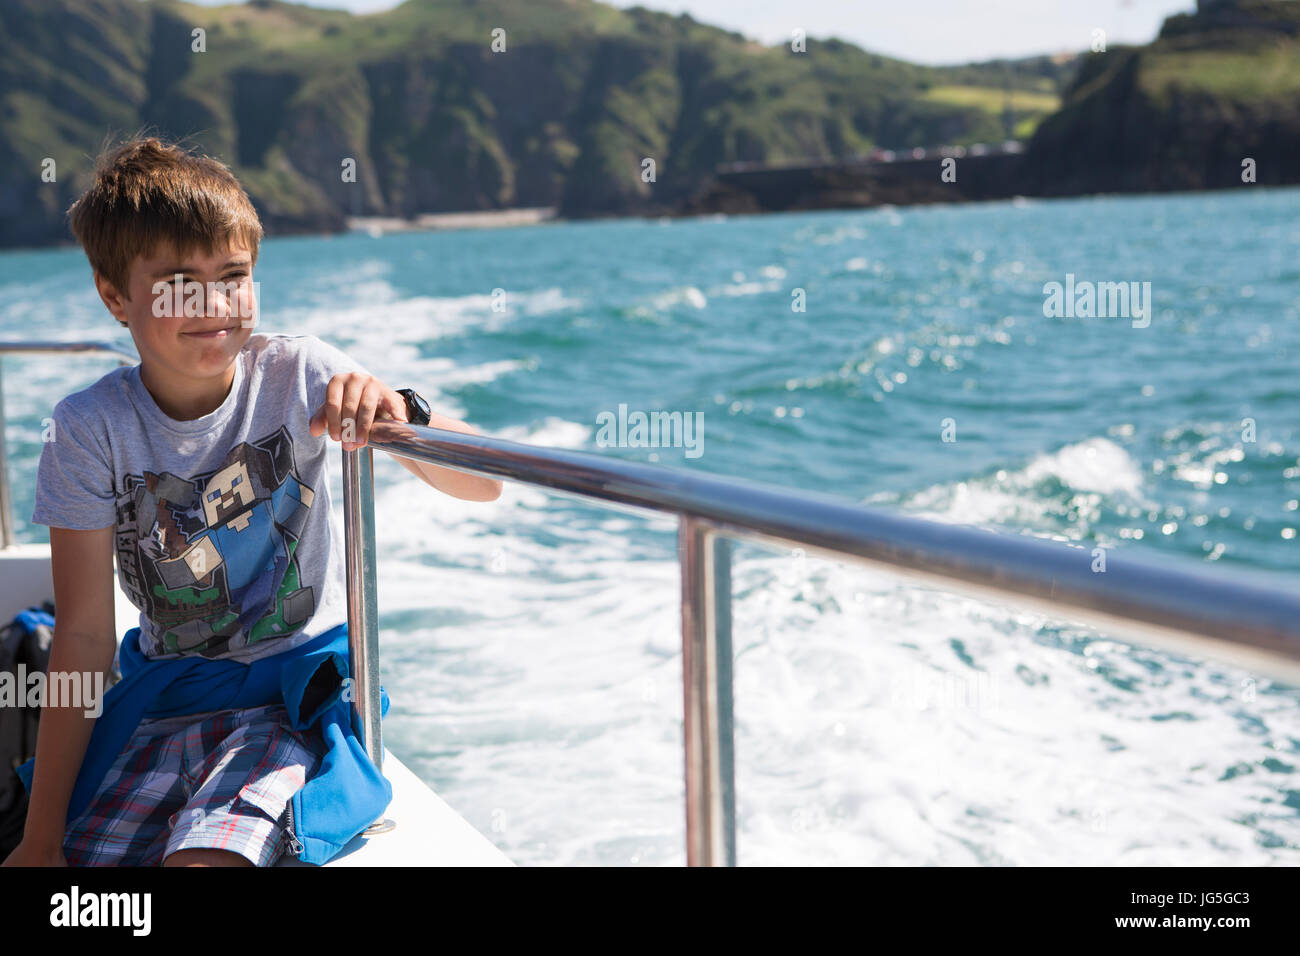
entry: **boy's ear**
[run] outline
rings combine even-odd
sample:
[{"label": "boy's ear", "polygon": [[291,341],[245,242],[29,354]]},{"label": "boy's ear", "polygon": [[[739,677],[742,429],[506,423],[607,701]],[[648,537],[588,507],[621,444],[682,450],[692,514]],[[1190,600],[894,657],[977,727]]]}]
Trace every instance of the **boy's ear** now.
[{"label": "boy's ear", "polygon": [[101,300],[122,326],[126,326],[125,298],[107,278],[98,271],[93,272],[93,281]]}]

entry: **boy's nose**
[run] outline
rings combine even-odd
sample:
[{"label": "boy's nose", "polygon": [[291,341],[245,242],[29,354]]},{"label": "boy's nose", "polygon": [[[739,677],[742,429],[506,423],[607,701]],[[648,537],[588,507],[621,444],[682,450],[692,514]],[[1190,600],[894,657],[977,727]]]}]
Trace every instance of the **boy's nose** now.
[{"label": "boy's nose", "polygon": [[219,289],[211,289],[208,294],[205,313],[210,317],[227,318],[232,317],[233,311],[226,293]]}]

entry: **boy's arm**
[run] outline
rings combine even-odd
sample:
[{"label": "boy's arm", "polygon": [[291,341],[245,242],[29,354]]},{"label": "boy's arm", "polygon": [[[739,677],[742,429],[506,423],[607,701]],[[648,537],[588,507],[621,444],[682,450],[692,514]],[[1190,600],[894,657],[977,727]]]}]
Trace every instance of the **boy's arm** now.
[{"label": "boy's arm", "polygon": [[[48,668],[50,673],[104,674],[106,684],[116,648],[113,579],[113,527],[90,531],[50,527],[50,536],[55,605],[55,623]],[[38,727],[36,754],[30,801],[22,843],[13,856],[61,853],[71,795],[96,719],[86,715],[85,700],[78,706],[43,706]]]},{"label": "boy's arm", "polygon": [[[424,462],[419,462],[396,455],[391,456],[406,469],[432,486],[452,496],[473,501],[495,501],[501,494],[502,482],[494,479],[488,479]],[[481,433],[467,423],[431,412],[429,427],[476,435]]]},{"label": "boy's arm", "polygon": [[[406,405],[403,397],[378,379],[365,373],[338,373],[329,382],[324,403],[309,422],[312,435],[327,433],[334,440],[344,440],[346,450],[363,447],[367,441],[370,427],[375,420],[407,421]],[[501,495],[502,482],[423,462],[417,462],[394,455],[403,467],[433,487],[455,497],[475,501],[490,501]],[[430,419],[429,426],[469,434],[480,433],[467,423],[433,413]],[[345,436],[343,425],[346,421],[354,423]]]}]

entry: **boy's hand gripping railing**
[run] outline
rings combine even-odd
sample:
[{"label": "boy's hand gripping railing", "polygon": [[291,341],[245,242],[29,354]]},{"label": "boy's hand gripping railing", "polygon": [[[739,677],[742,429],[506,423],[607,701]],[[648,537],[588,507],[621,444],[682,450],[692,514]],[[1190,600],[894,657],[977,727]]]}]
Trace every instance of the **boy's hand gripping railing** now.
[{"label": "boy's hand gripping railing", "polygon": [[489,478],[513,480],[623,506],[677,515],[682,607],[687,864],[735,865],[735,830],[731,678],[729,537],[783,548],[800,547],[830,558],[882,566],[939,584],[1034,606],[1049,613],[1134,634],[1142,641],[1180,653],[1205,654],[1300,683],[1300,597],[1198,567],[1145,563],[1120,553],[1107,555],[1106,571],[1096,574],[1092,550],[1062,543],[947,524],[871,510],[824,495],[796,494],[751,482],[407,424],[382,422],[373,425],[366,449],[345,453],[345,516],[353,515],[348,527],[349,627],[355,627],[353,674],[366,674],[369,711],[357,708],[358,727],[366,729],[368,753],[382,753],[379,739],[371,448]]}]

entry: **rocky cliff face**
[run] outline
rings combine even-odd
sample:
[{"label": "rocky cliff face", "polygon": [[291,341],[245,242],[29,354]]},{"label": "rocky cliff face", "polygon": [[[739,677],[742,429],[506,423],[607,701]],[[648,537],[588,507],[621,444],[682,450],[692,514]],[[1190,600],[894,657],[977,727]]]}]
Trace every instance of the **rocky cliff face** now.
[{"label": "rocky cliff face", "polygon": [[1169,18],[1156,42],[1139,49],[1116,49],[1087,56],[1059,112],[1042,122],[1029,146],[1025,164],[1026,190],[1043,195],[1242,187],[1243,161],[1253,159],[1255,180],[1261,184],[1300,184],[1300,3],[1290,0],[1203,3],[1199,13]]},{"label": "rocky cliff face", "polygon": [[[809,39],[806,53],[765,47],[689,19],[582,0],[411,0],[388,13],[364,17],[268,0],[214,8],[163,0],[3,0],[0,17],[0,245],[31,245],[68,240],[64,211],[84,186],[104,141],[144,129],[183,139],[233,166],[272,232],[340,229],[347,215],[407,216],[427,212],[555,205],[568,217],[665,210],[695,190],[721,162],[825,159],[884,147],[996,138],[1001,125],[986,108],[929,94],[953,82],[998,96],[1007,84],[1041,92],[1050,81],[1038,65],[1021,73],[1003,63],[938,70],[874,56],[848,44]],[[355,161],[355,183],[341,175],[346,160]],[[496,29],[504,30],[502,53],[491,48]],[[42,180],[47,158],[54,160],[54,181]],[[194,30],[202,28],[204,50],[195,50]],[[643,163],[655,160],[652,181]]]}]

